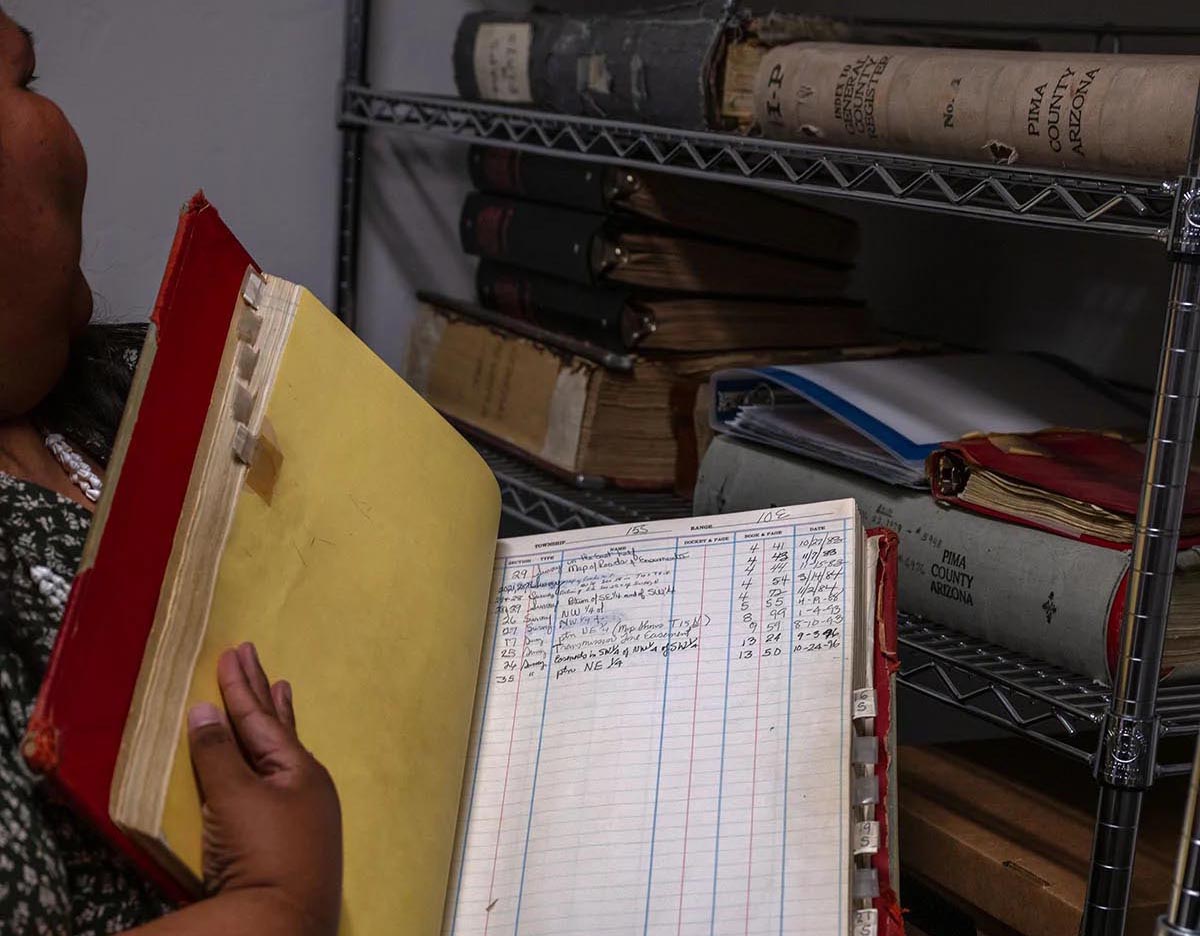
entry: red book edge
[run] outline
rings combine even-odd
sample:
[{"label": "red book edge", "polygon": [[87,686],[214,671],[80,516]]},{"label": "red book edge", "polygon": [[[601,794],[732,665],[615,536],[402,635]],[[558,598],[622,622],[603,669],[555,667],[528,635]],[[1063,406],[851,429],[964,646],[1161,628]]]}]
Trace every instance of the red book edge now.
[{"label": "red book edge", "polygon": [[[957,496],[940,494],[937,489],[936,471],[940,450],[930,455],[928,462],[932,496],[938,502],[979,515],[1102,548],[1130,552],[1132,543],[1108,540],[1085,534],[1075,535],[1019,515],[965,502]],[[1107,666],[1110,678],[1114,677],[1119,655],[1121,626],[1128,592],[1129,574],[1128,569],[1115,589],[1104,633]],[[1178,545],[1180,551],[1200,546],[1200,536],[1181,536]],[[971,450],[959,443],[944,443],[943,448],[971,458]],[[1160,678],[1166,679],[1173,668],[1164,666],[1160,672]]]},{"label": "red book edge", "polygon": [[890,846],[892,835],[887,804],[896,791],[889,791],[889,770],[892,758],[893,685],[900,666],[898,652],[897,585],[899,538],[892,530],[880,528],[867,530],[868,537],[879,537],[879,558],[876,570],[876,627],[873,671],[876,699],[877,775],[879,779],[879,808],[876,813],[880,826],[879,848],[872,860],[879,883],[880,895],[872,900],[878,915],[878,936],[903,936],[904,928],[901,905],[895,888],[894,871],[890,865]]},{"label": "red book edge", "polygon": [[174,901],[187,900],[191,895],[114,824],[108,814],[109,794],[122,737],[159,596],[240,284],[252,260],[200,191],[183,208],[151,319],[145,353],[155,354],[139,400],[133,398],[123,421],[136,419],[109,494],[97,514],[81,568],[76,578],[21,749],[29,767],[46,778],[69,805]]},{"label": "red book edge", "polygon": [[[987,439],[972,439],[953,442],[943,442],[926,461],[931,493],[936,501],[974,513],[1107,549],[1130,550],[1131,542],[1105,539],[1087,534],[1075,534],[1019,514],[966,502],[958,495],[940,493],[937,481],[940,463],[947,453],[954,453],[967,462],[970,467],[988,471],[1024,484],[1040,485],[1012,468],[1020,462],[1019,456],[998,455],[989,458],[990,451],[981,444]],[[1069,476],[1060,486],[1045,488],[1048,492],[1089,502],[1112,512],[1129,514],[1120,503],[1122,498],[1111,492],[1107,498],[1087,497],[1073,491]],[[1046,438],[1065,434],[1062,429],[1039,433],[1030,433],[1025,436],[1033,446]],[[1195,515],[1200,509],[1200,490],[1191,493],[1190,502],[1185,507],[1184,516]],[[1200,536],[1181,537],[1180,549],[1200,544]],[[1135,504],[1141,490],[1141,478],[1139,473],[1135,490],[1129,492]],[[1087,441],[1090,433],[1069,433],[1080,441]],[[1100,441],[1107,444],[1117,444],[1110,440],[1099,436]]]}]

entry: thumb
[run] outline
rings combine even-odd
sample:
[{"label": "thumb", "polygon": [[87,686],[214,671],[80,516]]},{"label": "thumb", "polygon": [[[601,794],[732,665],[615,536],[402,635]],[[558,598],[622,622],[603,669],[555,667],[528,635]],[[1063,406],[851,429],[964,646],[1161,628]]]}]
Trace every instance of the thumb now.
[{"label": "thumb", "polygon": [[253,774],[236,742],[225,716],[217,706],[206,702],[193,706],[188,713],[188,733],[191,758],[201,801],[206,802],[225,793],[236,789],[253,779]]}]

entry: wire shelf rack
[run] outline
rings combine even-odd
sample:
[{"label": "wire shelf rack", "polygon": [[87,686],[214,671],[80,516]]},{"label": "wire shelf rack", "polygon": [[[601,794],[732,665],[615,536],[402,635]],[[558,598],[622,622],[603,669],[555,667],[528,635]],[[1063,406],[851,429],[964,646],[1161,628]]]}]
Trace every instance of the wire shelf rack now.
[{"label": "wire shelf rack", "polygon": [[503,512],[508,516],[543,532],[577,529],[603,524],[632,523],[686,516],[691,513],[689,501],[671,494],[638,492],[598,487],[575,487],[477,440],[472,442],[496,476],[501,490]]},{"label": "wire shelf rack", "polygon": [[[1110,696],[1108,687],[1092,679],[954,631],[924,619],[901,614],[899,626],[901,665],[897,680],[903,686],[1088,764],[1093,763]],[[608,488],[575,487],[482,442],[473,443],[495,474],[501,489],[504,514],[544,533],[602,524],[642,522],[690,515],[689,501],[671,494],[634,492]],[[1163,737],[1194,736],[1200,729],[1200,687],[1165,685],[1159,693]],[[1157,769],[1160,776],[1185,774],[1191,769],[1188,750],[1173,759],[1170,747],[1162,747]]]},{"label": "wire shelf rack", "polygon": [[549,153],[565,157],[723,180],[752,186],[906,206],[955,215],[997,219],[1046,227],[1083,229],[1166,241],[1178,183],[1174,180],[1158,181],[1024,169],[769,140],[732,134],[680,130],[465,101],[453,97],[378,90],[350,83],[343,87],[342,127],[381,127],[426,133],[458,140]]},{"label": "wire shelf rack", "polygon": [[[970,712],[973,716],[1025,736],[1070,757],[1093,764],[1111,693],[1108,687],[1092,679],[993,644],[986,643],[924,619],[901,615],[899,630],[901,658],[900,683],[917,692]],[[1162,686],[1159,692],[1162,737],[1195,736],[1200,728],[1200,687],[1191,684]],[[1190,751],[1161,747],[1156,771],[1160,777],[1188,773],[1191,767]]]}]

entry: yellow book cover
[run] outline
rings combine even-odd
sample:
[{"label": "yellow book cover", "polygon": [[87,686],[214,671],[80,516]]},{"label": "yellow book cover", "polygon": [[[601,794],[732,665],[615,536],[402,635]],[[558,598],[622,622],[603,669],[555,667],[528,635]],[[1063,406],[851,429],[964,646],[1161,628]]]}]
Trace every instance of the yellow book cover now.
[{"label": "yellow book cover", "polygon": [[463,439],[307,291],[284,280],[250,273],[230,332],[111,790],[112,817],[178,875],[198,880],[201,874],[201,815],[182,721],[190,703],[221,698],[215,680],[217,655],[242,641],[255,642],[267,671],[286,675],[295,687],[303,741],[333,773],[343,808],[345,866],[342,934],[395,933],[397,919],[411,932],[435,932],[440,924],[463,775],[499,514],[498,486],[484,463]]}]

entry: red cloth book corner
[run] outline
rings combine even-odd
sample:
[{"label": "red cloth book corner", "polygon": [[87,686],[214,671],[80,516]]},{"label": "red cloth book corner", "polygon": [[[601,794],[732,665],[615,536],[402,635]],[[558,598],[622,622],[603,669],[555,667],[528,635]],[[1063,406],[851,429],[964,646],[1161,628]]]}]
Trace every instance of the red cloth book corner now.
[{"label": "red cloth book corner", "polygon": [[155,356],[123,460],[110,468],[106,501],[96,517],[22,747],[24,757],[32,770],[45,776],[69,804],[174,899],[187,899],[181,887],[117,828],[109,817],[109,793],[124,729],[170,554],[240,285],[253,261],[200,191],[183,208],[154,310],[146,350]]}]

